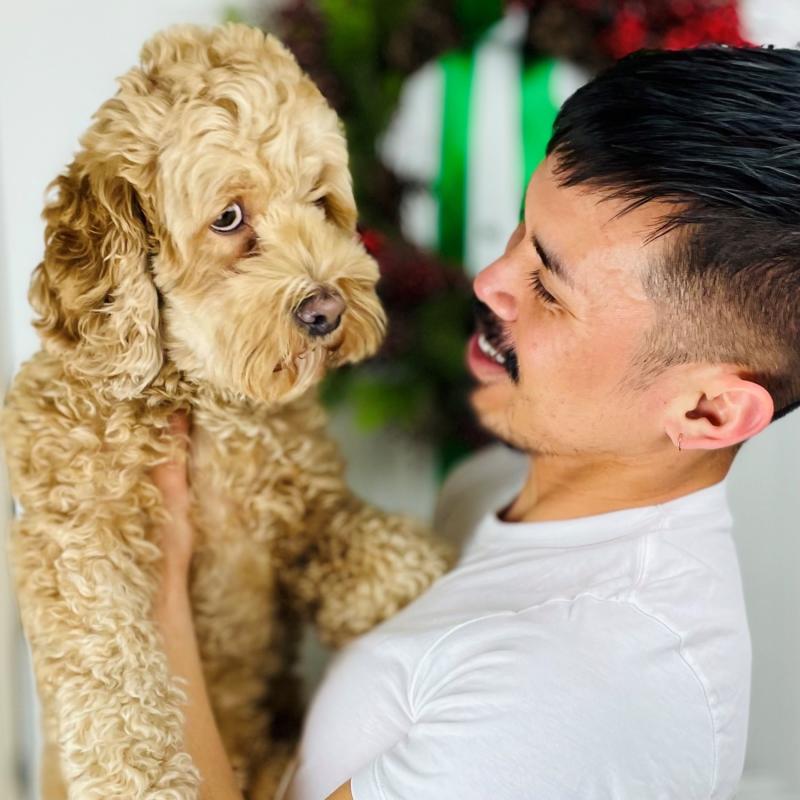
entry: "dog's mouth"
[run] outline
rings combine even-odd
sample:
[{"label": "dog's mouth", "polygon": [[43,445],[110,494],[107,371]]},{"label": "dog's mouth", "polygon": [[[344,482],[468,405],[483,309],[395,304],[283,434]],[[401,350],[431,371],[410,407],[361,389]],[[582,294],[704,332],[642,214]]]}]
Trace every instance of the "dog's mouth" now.
[{"label": "dog's mouth", "polygon": [[313,346],[304,349],[285,360],[280,362],[273,368],[272,373],[275,374],[280,373],[292,366],[296,367],[318,351],[322,351],[322,360],[326,367],[336,366],[339,358],[339,352],[342,346],[341,336],[330,336],[328,341],[315,342]]},{"label": "dog's mouth", "polygon": [[478,347],[485,356],[504,368],[515,383],[519,380],[518,363],[516,352],[510,340],[508,332],[501,321],[491,310],[488,306],[475,298],[474,303],[477,341]]}]

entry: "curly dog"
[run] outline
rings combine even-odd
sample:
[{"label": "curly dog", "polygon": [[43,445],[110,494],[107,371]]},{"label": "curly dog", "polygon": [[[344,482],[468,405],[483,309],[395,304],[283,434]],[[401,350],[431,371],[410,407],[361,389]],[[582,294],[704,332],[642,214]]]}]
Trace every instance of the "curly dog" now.
[{"label": "curly dog", "polygon": [[170,677],[150,611],[161,562],[153,525],[166,515],[148,471],[172,455],[174,444],[166,434],[171,412],[190,408],[193,421],[191,474],[197,541],[191,588],[199,642],[213,707],[243,790],[251,797],[269,797],[296,731],[299,705],[292,666],[301,623],[311,619],[325,642],[336,645],[369,628],[421,593],[446,567],[446,554],[418,524],[370,508],[350,492],[313,388],[326,369],[373,354],[383,337],[384,317],[375,292],[378,269],[356,236],[356,213],[341,122],[281,43],[256,29],[232,24],[211,30],[182,25],[157,35],[143,47],[140,65],[121,77],[117,94],[100,107],[46,209],[45,257],[35,271],[30,292],[43,347],[16,375],[3,415],[3,434],[13,490],[22,512],[12,535],[11,554],[23,624],[32,649],[44,725],[43,795],[52,798],[174,800],[197,797],[198,775],[182,744],[182,685]]}]

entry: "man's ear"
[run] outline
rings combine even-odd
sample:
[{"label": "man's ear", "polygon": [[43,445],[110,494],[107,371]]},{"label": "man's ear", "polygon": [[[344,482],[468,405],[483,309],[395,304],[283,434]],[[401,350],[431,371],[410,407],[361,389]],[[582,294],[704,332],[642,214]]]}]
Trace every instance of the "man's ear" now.
[{"label": "man's ear", "polygon": [[35,269],[28,298],[40,318],[34,322],[46,348],[60,353],[70,374],[97,382],[115,399],[127,399],[140,393],[160,371],[163,357],[159,334],[158,293],[149,273],[148,226],[134,189],[125,178],[88,169],[80,154],[65,174],[58,177],[50,187],[58,190],[55,199],[45,208],[46,242],[44,261]]},{"label": "man's ear", "polygon": [[730,447],[754,436],[768,425],[774,415],[774,405],[770,393],[759,384],[741,377],[736,371],[736,367],[718,367],[716,371],[699,376],[696,384],[699,388],[693,393],[686,392],[672,401],[664,431],[676,446],[683,450],[709,450]]}]

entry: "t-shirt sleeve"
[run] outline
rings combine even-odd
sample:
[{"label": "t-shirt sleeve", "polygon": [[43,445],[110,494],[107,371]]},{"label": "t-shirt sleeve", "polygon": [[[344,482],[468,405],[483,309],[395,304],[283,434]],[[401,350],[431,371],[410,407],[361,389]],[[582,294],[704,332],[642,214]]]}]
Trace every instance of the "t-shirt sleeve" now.
[{"label": "t-shirt sleeve", "polygon": [[552,602],[523,612],[493,615],[461,625],[437,642],[420,662],[408,690],[414,718],[404,737],[352,777],[353,800],[487,800],[591,800],[661,800],[707,800],[712,796],[715,767],[713,720],[701,679],[681,653],[681,640],[673,631],[628,603],[583,597],[569,602]]}]

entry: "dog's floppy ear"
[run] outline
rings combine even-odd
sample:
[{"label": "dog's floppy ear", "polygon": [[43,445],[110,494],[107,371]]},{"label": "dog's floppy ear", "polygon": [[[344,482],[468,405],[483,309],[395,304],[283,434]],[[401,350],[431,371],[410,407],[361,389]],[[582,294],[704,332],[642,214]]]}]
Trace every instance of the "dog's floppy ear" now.
[{"label": "dog's floppy ear", "polygon": [[39,330],[46,348],[60,352],[70,373],[96,382],[114,398],[127,399],[138,395],[158,374],[163,358],[159,332],[158,292],[151,278],[149,260],[150,228],[136,192],[122,170],[114,169],[114,159],[100,160],[85,151],[49,187],[57,193],[45,209],[45,256],[34,272],[28,299],[40,318],[33,324]]}]

